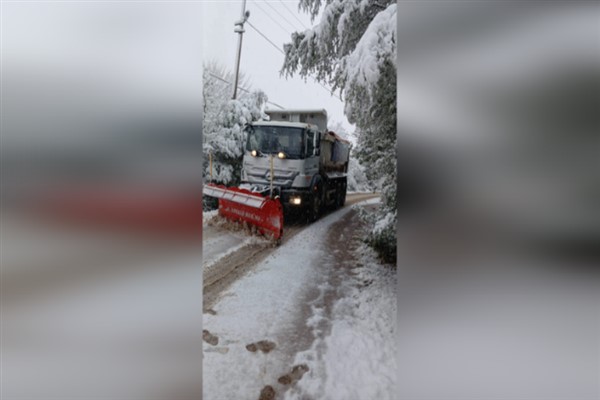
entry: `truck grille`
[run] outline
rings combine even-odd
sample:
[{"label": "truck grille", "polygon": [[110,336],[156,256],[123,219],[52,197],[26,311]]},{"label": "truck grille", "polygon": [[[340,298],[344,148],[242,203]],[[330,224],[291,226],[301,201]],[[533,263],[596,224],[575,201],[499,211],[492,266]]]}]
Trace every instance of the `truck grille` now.
[{"label": "truck grille", "polygon": [[[270,169],[257,168],[253,168],[246,171],[247,178],[250,183],[257,184],[270,184]],[[274,174],[273,181],[274,185],[282,187],[291,187],[292,184],[295,178],[299,173],[294,171],[289,171],[274,169]]]}]

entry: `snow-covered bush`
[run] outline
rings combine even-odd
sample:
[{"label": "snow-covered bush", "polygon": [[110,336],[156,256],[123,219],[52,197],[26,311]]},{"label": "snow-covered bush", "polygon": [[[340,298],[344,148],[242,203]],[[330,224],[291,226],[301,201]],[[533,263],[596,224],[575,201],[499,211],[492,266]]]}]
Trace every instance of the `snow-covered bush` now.
[{"label": "snow-covered bush", "polygon": [[382,254],[395,255],[396,249],[395,231],[396,215],[396,2],[388,0],[327,0],[300,0],[299,8],[309,13],[314,21],[323,7],[320,22],[310,30],[293,33],[290,42],[284,46],[285,58],[282,73],[289,75],[298,74],[305,77],[310,75],[340,91],[345,100],[345,113],[349,121],[357,125],[357,144],[356,153],[366,171],[366,175],[373,188],[382,192],[383,204],[375,224],[382,229],[372,231],[368,240]]},{"label": "snow-covered bush", "polygon": [[[204,112],[203,121],[203,146],[204,166],[203,177],[205,182],[211,181],[211,172],[210,161],[212,157],[212,182],[232,186],[239,185],[243,153],[246,137],[243,129],[245,124],[266,117],[261,111],[267,100],[266,94],[259,90],[249,92],[238,90],[237,100],[232,100],[232,84],[228,83],[234,81],[233,74],[215,63],[210,63],[204,66],[203,79]],[[205,209],[214,207],[209,199],[205,199]],[[242,77],[240,86],[247,85]]]},{"label": "snow-covered bush", "polygon": [[353,151],[352,153],[349,162],[347,181],[347,190],[351,192],[367,192],[372,191],[371,186],[366,176],[365,169],[356,157]]}]

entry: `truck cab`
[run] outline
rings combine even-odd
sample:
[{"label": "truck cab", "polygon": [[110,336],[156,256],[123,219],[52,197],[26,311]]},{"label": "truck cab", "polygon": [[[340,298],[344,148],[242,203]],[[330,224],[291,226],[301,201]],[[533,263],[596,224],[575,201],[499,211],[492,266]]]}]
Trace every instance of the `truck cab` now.
[{"label": "truck cab", "polygon": [[325,206],[342,206],[345,200],[346,188],[346,176],[350,144],[327,130],[327,114],[325,110],[277,110],[265,112],[272,118],[268,121],[254,122],[246,127],[247,139],[243,160],[242,181],[241,187],[263,194],[278,196],[286,212],[290,213],[301,209],[306,211],[310,220],[316,220]]}]

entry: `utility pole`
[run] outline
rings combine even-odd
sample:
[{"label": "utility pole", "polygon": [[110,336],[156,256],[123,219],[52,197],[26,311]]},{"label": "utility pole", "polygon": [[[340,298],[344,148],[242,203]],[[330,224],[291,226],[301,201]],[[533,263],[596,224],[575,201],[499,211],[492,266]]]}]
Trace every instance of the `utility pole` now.
[{"label": "utility pole", "polygon": [[246,4],[246,0],[243,0],[242,4],[242,8],[240,20],[236,21],[234,24],[234,32],[239,34],[238,41],[238,47],[236,59],[235,76],[233,92],[233,99],[235,100],[237,96],[237,92],[239,73],[240,62],[242,45],[242,41],[243,33],[245,32],[244,28],[244,24],[249,17],[251,12],[245,10]]}]

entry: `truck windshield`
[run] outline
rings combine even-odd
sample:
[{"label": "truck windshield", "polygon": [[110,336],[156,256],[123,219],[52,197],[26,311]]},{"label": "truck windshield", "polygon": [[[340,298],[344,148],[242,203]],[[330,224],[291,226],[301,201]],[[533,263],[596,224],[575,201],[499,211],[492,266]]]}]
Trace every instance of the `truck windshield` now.
[{"label": "truck windshield", "polygon": [[256,150],[263,154],[272,154],[282,152],[286,153],[286,158],[299,159],[304,158],[304,129],[300,128],[276,126],[251,126],[248,131],[247,151]]}]

